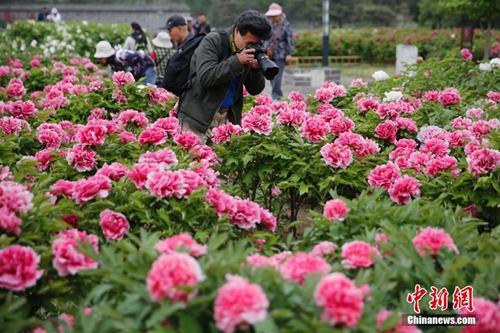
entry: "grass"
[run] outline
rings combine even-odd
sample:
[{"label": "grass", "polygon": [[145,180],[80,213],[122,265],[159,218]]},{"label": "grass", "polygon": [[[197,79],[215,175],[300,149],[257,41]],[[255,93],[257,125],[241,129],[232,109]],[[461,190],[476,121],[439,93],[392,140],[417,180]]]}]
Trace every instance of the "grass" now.
[{"label": "grass", "polygon": [[361,78],[365,80],[373,80],[371,76],[375,71],[382,70],[391,76],[395,74],[395,64],[380,64],[358,63],[335,63],[330,65],[332,67],[341,69],[341,76],[343,80],[346,78],[352,79],[357,78]]}]

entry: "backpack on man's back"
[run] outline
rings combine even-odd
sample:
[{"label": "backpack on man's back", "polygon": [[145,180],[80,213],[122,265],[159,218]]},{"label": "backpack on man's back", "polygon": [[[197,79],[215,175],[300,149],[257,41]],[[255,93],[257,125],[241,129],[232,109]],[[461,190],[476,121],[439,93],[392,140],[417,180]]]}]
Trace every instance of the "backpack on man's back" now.
[{"label": "backpack on man's back", "polygon": [[[180,47],[177,50],[170,58],[167,64],[163,80],[162,87],[180,97],[183,92],[189,89],[192,79],[196,73],[192,73],[190,78],[190,67],[191,59],[196,49],[207,34],[198,34],[187,41]],[[227,34],[225,31],[218,31],[222,36],[222,46],[225,51],[229,48]]]}]

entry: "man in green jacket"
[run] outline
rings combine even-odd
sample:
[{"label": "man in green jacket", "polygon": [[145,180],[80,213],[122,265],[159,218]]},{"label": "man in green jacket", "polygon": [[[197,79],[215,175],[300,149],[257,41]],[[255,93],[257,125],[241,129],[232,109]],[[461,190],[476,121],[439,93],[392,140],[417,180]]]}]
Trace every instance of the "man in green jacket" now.
[{"label": "man in green jacket", "polygon": [[[262,14],[256,11],[250,10],[244,12],[239,16],[230,32],[226,34],[211,32],[203,39],[191,58],[190,68],[191,86],[181,96],[178,108],[178,114],[183,131],[192,131],[205,141],[211,129],[229,121],[236,124],[241,123],[243,100],[243,84],[251,95],[259,94],[265,88],[265,79],[254,56],[255,50],[249,47],[253,44],[257,44],[269,38],[272,28],[269,20]],[[221,38],[228,38],[228,42],[223,42]],[[228,50],[224,50],[224,46],[228,46]]]}]

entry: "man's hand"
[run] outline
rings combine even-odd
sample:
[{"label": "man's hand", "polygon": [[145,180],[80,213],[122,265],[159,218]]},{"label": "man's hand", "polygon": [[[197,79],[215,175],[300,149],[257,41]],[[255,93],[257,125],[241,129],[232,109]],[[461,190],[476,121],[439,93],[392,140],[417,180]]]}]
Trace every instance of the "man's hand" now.
[{"label": "man's hand", "polygon": [[254,55],[255,51],[254,49],[245,49],[243,50],[237,54],[239,61],[242,65],[248,65],[252,67],[256,64],[258,65]]}]

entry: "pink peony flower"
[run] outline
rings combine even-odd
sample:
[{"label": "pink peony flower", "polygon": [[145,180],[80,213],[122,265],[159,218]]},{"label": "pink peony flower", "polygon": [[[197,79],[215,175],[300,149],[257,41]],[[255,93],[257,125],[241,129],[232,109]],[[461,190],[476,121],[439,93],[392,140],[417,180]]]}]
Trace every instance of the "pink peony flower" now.
[{"label": "pink peony flower", "polygon": [[332,273],[322,278],[316,287],[314,294],[315,301],[317,305],[323,308],[322,319],[326,321],[332,326],[345,325],[351,328],[355,327],[361,318],[364,306],[364,298],[368,291],[368,286],[363,286],[358,288],[353,281],[349,279],[342,273]]},{"label": "pink peony flower", "polygon": [[378,100],[374,98],[360,98],[362,99],[358,100],[356,104],[358,109],[363,112],[372,111],[377,111],[379,104]]},{"label": "pink peony flower", "polygon": [[396,137],[398,129],[398,125],[395,121],[389,120],[387,120],[382,123],[378,125],[377,126],[375,130],[375,136],[381,139],[386,140],[392,143],[396,142]]},{"label": "pink peony flower", "polygon": [[250,282],[243,277],[231,275],[226,275],[227,283],[218,289],[214,304],[214,317],[217,328],[226,333],[232,333],[239,329],[263,320],[267,317],[267,310],[269,306],[269,302],[265,294],[260,286]]},{"label": "pink peony flower", "polygon": [[106,126],[102,125],[87,125],[79,130],[77,136],[78,143],[82,144],[93,145],[100,145],[104,144],[108,131]]},{"label": "pink peony flower", "polygon": [[364,81],[364,80],[360,78],[356,78],[351,81],[350,86],[352,88],[364,88],[368,86],[368,83]]},{"label": "pink peony flower", "polygon": [[3,229],[8,232],[14,234],[18,236],[21,232],[21,228],[20,228],[22,221],[16,216],[15,212],[11,211],[8,207],[4,206],[0,206],[0,228]]},{"label": "pink peony flower", "polygon": [[275,216],[268,210],[264,208],[260,207],[260,224],[263,225],[266,230],[273,232],[276,230],[277,224],[277,220]]},{"label": "pink peony flower", "polygon": [[496,91],[490,91],[487,93],[487,97],[491,100],[497,103],[500,103],[500,92]]},{"label": "pink peony flower", "polygon": [[166,117],[164,118],[159,118],[153,123],[153,127],[158,127],[163,129],[169,136],[174,137],[179,133],[180,133],[181,128],[180,127],[179,121],[177,118],[173,117]]},{"label": "pink peony flower", "polygon": [[259,105],[271,105],[273,102],[271,96],[264,94],[260,95],[255,99],[255,102]]},{"label": "pink peony flower", "polygon": [[342,133],[349,132],[355,129],[355,124],[351,119],[344,117],[339,117],[332,119],[329,123],[330,129],[333,134],[338,136]]},{"label": "pink peony flower", "polygon": [[177,252],[187,252],[190,256],[194,257],[198,257],[203,255],[207,253],[207,246],[199,244],[192,238],[190,234],[186,233],[182,233],[177,235],[172,236],[164,240],[159,242],[155,245],[155,249],[159,252],[163,254],[169,254]]},{"label": "pink peony flower", "polygon": [[127,218],[123,214],[107,209],[100,213],[100,222],[99,224],[102,230],[104,235],[107,240],[121,240],[128,231],[130,227]]},{"label": "pink peony flower", "polygon": [[456,89],[452,88],[447,88],[439,94],[439,102],[444,106],[449,106],[456,105],[460,104],[461,100],[461,97],[459,93]]},{"label": "pink peony flower", "polygon": [[167,103],[173,95],[163,88],[152,88],[150,92],[148,92],[149,101],[149,105],[152,106],[162,103]]},{"label": "pink peony flower", "polygon": [[328,241],[323,241],[314,246],[310,253],[311,255],[323,257],[327,255],[331,255],[332,254],[336,251],[337,247],[338,246],[333,243]]},{"label": "pink peony flower", "polygon": [[452,251],[458,253],[458,250],[453,240],[449,234],[445,230],[438,228],[428,227],[421,230],[419,234],[413,238],[412,242],[417,252],[422,256],[430,255],[434,256],[443,248],[447,248]]},{"label": "pink peony flower", "polygon": [[26,90],[21,79],[13,78],[9,81],[7,89],[7,96],[13,98],[21,98],[26,92]]},{"label": "pink peony flower", "polygon": [[412,177],[408,176],[403,176],[395,181],[388,190],[391,200],[398,204],[403,205],[407,204],[412,198],[416,198],[420,196],[420,188],[421,184],[418,180]]},{"label": "pink peony flower", "polygon": [[344,201],[343,201],[339,199],[334,199],[326,202],[324,207],[323,214],[327,219],[333,222],[336,221],[342,221],[344,220],[346,215],[349,211],[350,210]]},{"label": "pink peony flower", "polygon": [[276,197],[280,195],[282,193],[280,187],[276,185],[277,186],[274,186],[271,190],[271,195],[272,197]]},{"label": "pink peony flower", "polygon": [[442,157],[448,154],[449,154],[449,143],[446,141],[440,139],[434,138],[428,140],[420,147],[420,151],[423,153],[437,157]]},{"label": "pink peony flower", "polygon": [[275,267],[274,262],[271,258],[256,253],[251,255],[247,256],[246,260],[246,264],[247,264],[253,267]]},{"label": "pink peony flower", "polygon": [[137,140],[134,134],[128,131],[124,131],[120,133],[120,138],[119,142],[122,144],[125,144],[138,141]]},{"label": "pink peony flower", "polygon": [[374,188],[378,187],[388,190],[395,180],[401,177],[400,170],[398,166],[391,162],[388,162],[387,164],[376,166],[370,173],[368,177],[368,182],[370,186]]},{"label": "pink peony flower", "polygon": [[228,142],[231,138],[231,136],[238,136],[242,133],[242,129],[239,125],[235,125],[229,122],[226,123],[221,125],[217,127],[212,129],[211,134],[211,139],[213,143],[218,144],[222,144]]},{"label": "pink peony flower", "polygon": [[440,92],[438,91],[429,91],[425,93],[423,97],[423,100],[427,102],[434,101],[439,101],[440,96]]},{"label": "pink peony flower", "polygon": [[163,168],[170,168],[178,163],[176,155],[171,149],[165,148],[167,149],[162,149],[154,152],[148,151],[141,155],[139,159],[139,163],[155,163],[159,164]]},{"label": "pink peony flower", "polygon": [[289,93],[288,98],[290,101],[295,102],[302,102],[304,101],[304,97],[301,92],[295,91],[293,91]]},{"label": "pink peony flower", "polygon": [[62,139],[57,132],[51,129],[44,129],[38,131],[37,136],[38,141],[47,148],[51,148],[56,149],[60,147],[62,142]]},{"label": "pink peony flower", "polygon": [[[460,331],[460,333],[495,333],[499,332],[500,328],[500,303],[495,303],[484,298],[479,297],[474,299],[474,310],[473,315],[476,319],[476,324],[472,326],[467,326]],[[467,309],[462,309],[458,312],[463,315],[470,315]]]},{"label": "pink peony flower", "polygon": [[13,135],[11,134],[17,135],[20,133],[24,126],[28,127],[29,129],[29,125],[24,121],[23,120],[12,117],[2,117],[4,118],[0,118],[0,128],[1,132],[5,135]]},{"label": "pink peony flower", "polygon": [[500,152],[496,150],[492,149],[484,148],[480,148],[467,155],[468,170],[476,177],[489,173],[497,169],[500,165]]},{"label": "pink peony flower", "polygon": [[128,173],[128,169],[122,164],[121,163],[113,162],[113,163],[109,165],[106,162],[98,171],[97,169],[96,175],[101,175],[105,176],[114,181],[118,181]]},{"label": "pink peony flower", "polygon": [[172,253],[170,254],[164,254],[154,261],[146,279],[147,286],[151,299],[159,303],[161,303],[165,297],[171,302],[186,302],[196,296],[196,287],[204,278],[200,265],[195,259],[188,255],[183,253]]},{"label": "pink peony flower", "polygon": [[329,122],[334,119],[344,117],[344,112],[341,110],[332,106],[331,104],[321,104],[317,109],[317,113],[323,118],[325,122]]},{"label": "pink peony flower", "polygon": [[469,129],[472,124],[472,120],[468,118],[457,117],[452,120],[451,125],[454,130],[458,130],[462,129],[464,130]]},{"label": "pink peony flower", "polygon": [[484,114],[484,110],[480,108],[471,108],[466,111],[466,116],[469,118],[476,118],[477,120],[481,119],[483,114]]},{"label": "pink peony flower", "polygon": [[260,222],[260,207],[255,203],[249,200],[235,199],[235,203],[234,210],[230,212],[230,221],[241,229],[248,230],[254,227],[258,223]]},{"label": "pink peony flower", "polygon": [[303,284],[308,276],[316,274],[323,276],[327,274],[331,271],[330,265],[321,257],[307,253],[299,252],[289,257],[280,265],[279,270],[283,278],[290,281],[293,281],[299,284]]},{"label": "pink peony flower", "polygon": [[26,290],[26,289],[34,286],[43,274],[43,270],[37,268],[40,261],[40,257],[32,248],[16,245],[11,245],[0,250],[0,288],[8,289],[16,292]]},{"label": "pink peony flower", "polygon": [[25,214],[33,208],[33,194],[28,191],[27,187],[23,185],[13,181],[2,181],[0,184],[0,207],[6,207],[10,211],[17,213]]},{"label": "pink peony flower", "polygon": [[201,142],[199,138],[195,133],[189,131],[185,131],[178,134],[174,137],[174,142],[180,146],[185,149],[189,149],[194,147],[197,145],[201,144]]},{"label": "pink peony flower", "polygon": [[115,72],[114,71],[112,78],[114,85],[118,87],[119,88],[121,88],[130,83],[131,84],[135,83],[135,80],[132,74],[133,73],[128,72],[119,71]]},{"label": "pink peony flower", "polygon": [[83,179],[78,181],[74,183],[73,192],[72,196],[76,203],[82,204],[95,198],[96,197],[104,198],[107,197],[112,186],[112,184],[109,178],[105,176],[100,175],[96,175],[87,179]]},{"label": "pink peony flower", "polygon": [[418,129],[416,124],[415,121],[411,120],[411,119],[399,117],[395,120],[399,129],[401,130],[405,130],[412,133],[416,133]]},{"label": "pink peony flower", "polygon": [[182,174],[178,171],[174,172],[170,171],[159,170],[148,173],[146,182],[145,183],[145,187],[149,190],[151,194],[159,198],[171,197],[175,197],[179,199],[183,197],[186,193],[187,185]]},{"label": "pink peony flower", "polygon": [[250,132],[252,131],[259,134],[264,135],[269,135],[271,132],[273,127],[272,118],[270,115],[260,115],[256,112],[249,112],[245,114],[242,120],[242,127],[244,131]]},{"label": "pink peony flower", "polygon": [[462,59],[469,61],[473,59],[473,55],[467,48],[463,48],[460,52]]},{"label": "pink peony flower", "polygon": [[327,165],[333,168],[342,168],[344,169],[352,163],[353,159],[352,153],[349,148],[339,144],[335,143],[328,143],[322,147],[320,151],[323,159]]},{"label": "pink peony flower", "polygon": [[84,145],[78,144],[73,147],[68,153],[66,157],[67,162],[71,165],[75,167],[78,172],[83,172],[92,170],[95,166],[97,162],[96,158],[97,154],[96,152],[90,149]]},{"label": "pink peony flower", "polygon": [[176,172],[180,173],[184,181],[186,189],[184,196],[188,196],[201,187],[206,185],[205,181],[199,174],[194,171],[187,169],[181,169]]},{"label": "pink peony flower", "polygon": [[15,101],[10,101],[0,106],[0,111],[4,110],[4,111],[9,113],[13,116],[17,118],[26,120],[34,116],[38,111],[36,108],[34,103],[30,101],[24,101],[19,100]]},{"label": "pink peony flower", "polygon": [[470,129],[476,138],[479,139],[488,134],[489,134],[492,128],[489,121],[482,120],[478,120],[480,121],[475,122],[471,125]]},{"label": "pink peony flower", "polygon": [[117,118],[116,119],[117,123],[123,126],[125,126],[130,123],[134,124],[138,127],[144,127],[148,125],[149,121],[145,113],[144,112],[140,112],[132,109],[128,109],[119,113]]},{"label": "pink peony flower", "polygon": [[52,262],[54,267],[58,272],[59,276],[63,277],[69,274],[73,275],[82,270],[96,269],[98,266],[98,262],[78,251],[79,245],[87,243],[92,247],[95,253],[98,253],[98,237],[92,234],[88,234],[84,231],[80,231],[76,229],[69,229],[58,234],[52,245],[52,250],[54,257]]},{"label": "pink peony flower", "polygon": [[289,107],[282,111],[281,111],[277,118],[278,123],[282,125],[291,125],[296,126],[302,124],[308,117],[308,113],[305,111],[294,109]]},{"label": "pink peony flower", "polygon": [[227,214],[231,214],[236,208],[236,199],[220,190],[214,189],[209,189],[206,194],[205,201],[215,210],[217,215],[221,217]]},{"label": "pink peony flower", "polygon": [[136,163],[132,168],[126,175],[133,181],[135,185],[138,189],[142,188],[145,184],[149,173],[156,171],[156,172],[163,170],[160,164],[156,163]]},{"label": "pink peony flower", "polygon": [[162,129],[158,127],[152,127],[146,129],[141,132],[138,138],[138,142],[142,145],[150,144],[159,145],[164,144],[166,141],[167,137],[167,133]]},{"label": "pink peony flower", "polygon": [[333,100],[334,96],[334,93],[332,89],[322,87],[316,90],[314,98],[322,103],[329,103]]},{"label": "pink peony flower", "polygon": [[430,160],[426,163],[426,167],[424,171],[425,175],[435,176],[439,173],[446,171],[450,171],[454,175],[458,175],[457,166],[458,162],[456,158],[452,156],[445,156],[443,157],[437,158]]},{"label": "pink peony flower", "polygon": [[372,247],[370,244],[363,241],[353,241],[342,246],[342,251],[341,255],[343,259],[341,264],[347,269],[366,268],[373,265],[377,259],[381,257],[379,252],[376,247]]},{"label": "pink peony flower", "polygon": [[327,123],[323,119],[321,116],[316,116],[308,118],[304,121],[301,127],[301,135],[311,142],[316,143],[321,142],[325,138],[329,131],[329,127]]}]

